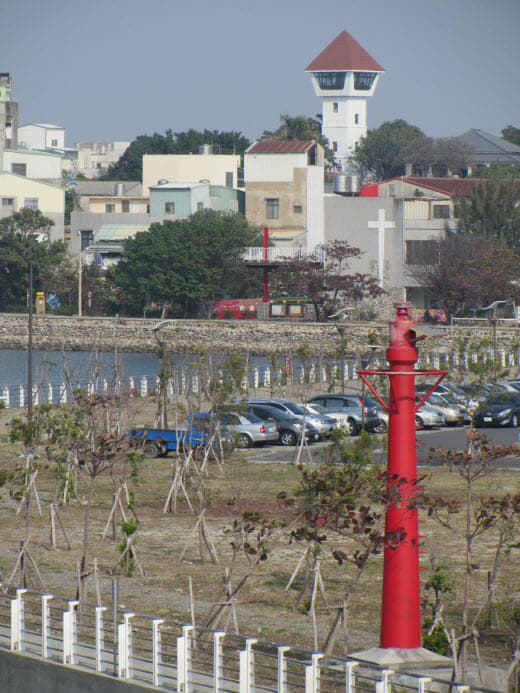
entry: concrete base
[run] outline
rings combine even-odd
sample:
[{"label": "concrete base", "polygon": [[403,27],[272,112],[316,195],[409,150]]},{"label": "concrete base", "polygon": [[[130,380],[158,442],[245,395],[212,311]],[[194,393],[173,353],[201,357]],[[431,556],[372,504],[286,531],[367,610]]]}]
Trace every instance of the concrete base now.
[{"label": "concrete base", "polygon": [[428,671],[431,669],[443,669],[451,671],[452,666],[451,659],[433,652],[421,647],[419,648],[407,649],[374,647],[363,651],[350,654],[349,656],[355,659],[377,665],[386,668],[396,670],[415,670]]}]

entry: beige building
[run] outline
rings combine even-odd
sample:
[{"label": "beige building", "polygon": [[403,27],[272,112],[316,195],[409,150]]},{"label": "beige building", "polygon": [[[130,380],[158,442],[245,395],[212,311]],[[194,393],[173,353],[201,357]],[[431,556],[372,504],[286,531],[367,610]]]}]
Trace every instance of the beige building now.
[{"label": "beige building", "polygon": [[258,226],[269,229],[269,239],[277,246],[301,248],[311,252],[318,245],[324,242],[324,155],[322,147],[316,141],[271,141],[267,140],[258,142],[249,147],[244,156],[244,175],[246,191],[246,216],[249,222]]},{"label": "beige building", "polygon": [[208,180],[210,184],[234,188],[238,187],[238,170],[240,166],[241,159],[239,155],[220,154],[211,154],[153,155],[143,155],[143,190],[148,191],[150,187],[155,186],[161,181],[173,183],[177,182],[192,183]]},{"label": "beige building", "polygon": [[113,142],[77,143],[75,148],[77,152],[76,172],[84,175],[89,178],[95,178],[106,172],[109,166],[117,162],[124,153],[130,144],[130,142],[124,141],[115,141]]},{"label": "beige building", "polygon": [[15,174],[0,171],[0,217],[4,218],[24,208],[39,210],[46,217],[53,221],[54,225],[50,230],[50,241],[64,240],[65,191],[62,187],[34,180]]}]

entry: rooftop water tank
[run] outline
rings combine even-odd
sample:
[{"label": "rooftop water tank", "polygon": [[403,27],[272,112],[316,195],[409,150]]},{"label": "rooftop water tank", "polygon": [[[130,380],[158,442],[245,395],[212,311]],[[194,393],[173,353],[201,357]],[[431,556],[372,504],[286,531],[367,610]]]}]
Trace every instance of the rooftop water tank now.
[{"label": "rooftop water tank", "polygon": [[213,145],[209,144],[204,144],[199,146],[199,154],[202,155],[211,155],[213,152]]},{"label": "rooftop water tank", "polygon": [[120,182],[116,182],[118,183],[115,183],[115,196],[123,196],[124,194],[124,183]]}]

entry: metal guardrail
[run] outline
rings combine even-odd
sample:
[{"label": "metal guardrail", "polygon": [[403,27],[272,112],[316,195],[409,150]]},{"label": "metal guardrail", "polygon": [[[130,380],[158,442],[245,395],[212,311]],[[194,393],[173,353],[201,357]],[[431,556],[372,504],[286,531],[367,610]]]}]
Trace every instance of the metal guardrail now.
[{"label": "metal guardrail", "polygon": [[228,693],[287,693],[301,691],[307,693],[352,693],[363,690],[387,693],[391,690],[424,693],[428,690],[458,692],[483,690],[414,672],[393,671],[352,658],[336,657],[220,631],[213,631],[163,618],[156,618],[89,604],[81,606],[76,601],[0,583],[0,648],[16,653],[25,653],[42,659],[156,688],[162,691]]}]

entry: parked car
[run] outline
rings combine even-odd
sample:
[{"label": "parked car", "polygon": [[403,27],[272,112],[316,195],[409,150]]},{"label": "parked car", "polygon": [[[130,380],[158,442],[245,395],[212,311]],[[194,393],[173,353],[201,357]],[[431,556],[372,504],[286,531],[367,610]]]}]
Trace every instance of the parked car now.
[{"label": "parked car", "polygon": [[261,444],[278,441],[279,435],[277,424],[273,421],[265,421],[251,413],[247,415],[235,412],[227,412],[219,415],[218,418],[225,430],[229,432],[234,441],[235,445],[240,448],[250,448],[255,444]]},{"label": "parked car", "polygon": [[476,427],[495,426],[505,426],[518,427],[520,424],[520,393],[517,395],[513,393],[505,392],[491,395],[479,404],[473,416],[473,422]]},{"label": "parked car", "polygon": [[285,446],[295,445],[301,440],[302,430],[304,433],[305,439],[310,442],[317,442],[320,438],[319,432],[311,423],[307,421],[303,424],[300,417],[285,412],[279,409],[262,404],[253,403],[248,405],[247,415],[253,414],[264,421],[275,421],[278,427],[279,435],[279,442]]},{"label": "parked car", "polygon": [[444,395],[441,395],[435,392],[430,395],[426,401],[427,404],[439,407],[443,411],[445,418],[445,422],[447,426],[453,426],[462,425],[470,422],[470,416],[466,409],[466,407],[451,398],[448,394]]},{"label": "parked car", "polygon": [[424,403],[417,411],[415,415],[415,423],[417,428],[433,428],[445,425],[445,417],[443,412],[440,408]]},{"label": "parked car", "polygon": [[250,398],[246,401],[253,404],[262,404],[279,409],[289,414],[292,414],[303,419],[303,417],[319,430],[320,437],[329,437],[335,429],[337,425],[331,417],[317,413],[309,412],[302,406],[292,401],[281,398]]},{"label": "parked car", "polygon": [[357,435],[363,427],[369,431],[375,431],[380,425],[380,420],[374,408],[369,408],[366,404],[362,404],[362,399],[358,395],[336,394],[327,394],[313,397],[308,400],[308,404],[312,405],[317,404],[321,405],[325,411],[331,415],[338,413],[347,413],[344,422],[344,427],[349,435]]}]

